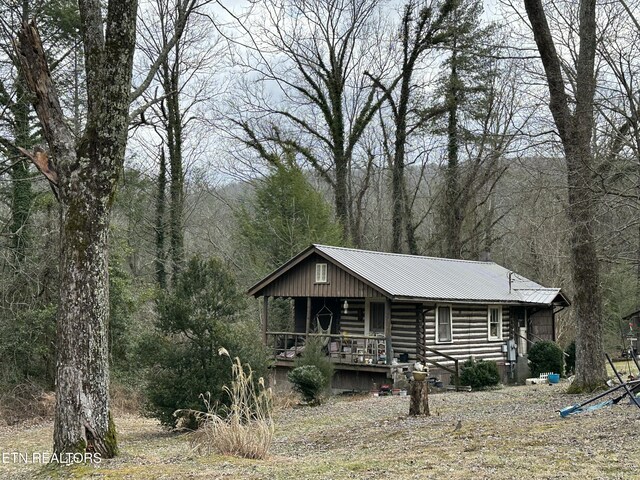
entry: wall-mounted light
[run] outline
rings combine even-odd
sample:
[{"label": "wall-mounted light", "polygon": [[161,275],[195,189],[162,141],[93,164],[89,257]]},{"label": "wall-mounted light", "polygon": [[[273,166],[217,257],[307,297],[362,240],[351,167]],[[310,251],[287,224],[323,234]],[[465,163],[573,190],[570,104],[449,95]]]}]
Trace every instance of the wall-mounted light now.
[{"label": "wall-mounted light", "polygon": [[346,314],[348,310],[349,306],[348,301],[345,299],[343,306],[343,312]]}]

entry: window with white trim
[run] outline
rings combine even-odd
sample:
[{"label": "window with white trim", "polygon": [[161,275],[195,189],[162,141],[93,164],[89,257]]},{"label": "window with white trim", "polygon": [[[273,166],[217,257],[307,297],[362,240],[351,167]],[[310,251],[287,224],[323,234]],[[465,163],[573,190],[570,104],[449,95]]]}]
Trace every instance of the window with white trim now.
[{"label": "window with white trim", "polygon": [[501,340],[503,335],[502,334],[502,306],[488,306],[488,340]]},{"label": "window with white trim", "polygon": [[452,342],[452,311],[451,306],[437,306],[436,311],[436,343],[447,343]]},{"label": "window with white trim", "polygon": [[325,263],[317,263],[316,265],[316,269],[315,282],[318,283],[327,283],[327,264]]}]

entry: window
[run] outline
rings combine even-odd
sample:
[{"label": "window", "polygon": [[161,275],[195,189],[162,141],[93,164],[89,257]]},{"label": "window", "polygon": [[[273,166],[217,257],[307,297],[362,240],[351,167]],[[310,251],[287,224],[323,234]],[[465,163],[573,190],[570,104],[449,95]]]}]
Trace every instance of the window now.
[{"label": "window", "polygon": [[325,263],[317,263],[316,266],[316,275],[315,282],[318,283],[327,283],[327,264]]},{"label": "window", "polygon": [[502,338],[502,308],[499,306],[488,306],[488,339],[501,340]]},{"label": "window", "polygon": [[452,342],[452,331],[451,310],[451,306],[438,306],[436,310],[436,343],[441,343]]}]

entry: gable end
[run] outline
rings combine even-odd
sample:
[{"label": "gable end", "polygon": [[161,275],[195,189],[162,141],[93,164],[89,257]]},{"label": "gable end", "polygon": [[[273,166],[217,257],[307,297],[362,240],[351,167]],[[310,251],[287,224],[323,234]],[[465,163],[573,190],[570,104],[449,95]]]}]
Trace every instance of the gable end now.
[{"label": "gable end", "polygon": [[[312,252],[296,264],[277,275],[266,281],[249,291],[252,296],[293,297],[327,297],[350,298],[382,297],[386,294],[357,278],[331,259],[316,252]],[[316,264],[326,264],[326,282],[316,282]]]}]

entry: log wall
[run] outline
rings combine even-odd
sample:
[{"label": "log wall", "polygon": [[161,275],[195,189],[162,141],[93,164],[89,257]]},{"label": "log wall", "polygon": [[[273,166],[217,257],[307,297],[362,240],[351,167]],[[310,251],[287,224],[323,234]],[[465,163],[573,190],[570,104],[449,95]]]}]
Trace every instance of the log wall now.
[{"label": "log wall", "polygon": [[[487,360],[504,361],[506,357],[501,348],[509,338],[509,309],[506,305],[502,307],[502,326],[503,340],[488,340],[488,305],[474,305],[452,304],[452,343],[435,343],[435,310],[433,306],[425,306],[425,329],[427,346],[435,349],[460,360],[465,362],[471,355],[477,360],[483,359]],[[454,363],[427,351],[427,358],[448,365]]]},{"label": "log wall", "polygon": [[[509,336],[509,308],[504,305],[502,316],[503,340],[488,340],[488,314],[486,305],[474,305],[452,304],[453,343],[435,343],[435,311],[433,305],[428,305],[405,303],[393,303],[391,312],[392,322],[392,341],[394,354],[408,353],[411,362],[416,361],[416,343],[419,309],[424,309],[425,330],[427,346],[464,361],[471,356],[477,359],[504,361],[506,355],[501,351]],[[339,331],[357,335],[364,335],[364,326],[365,304],[364,300],[348,300],[349,308],[345,315],[344,311],[340,317]],[[453,363],[428,352],[428,358],[446,364]]]},{"label": "log wall", "polygon": [[[342,332],[355,335],[364,335],[364,316],[365,302],[363,298],[358,300],[348,300],[348,308],[346,312],[342,312],[340,316],[340,320],[338,332]],[[344,299],[340,299],[340,304],[343,304]]]}]

